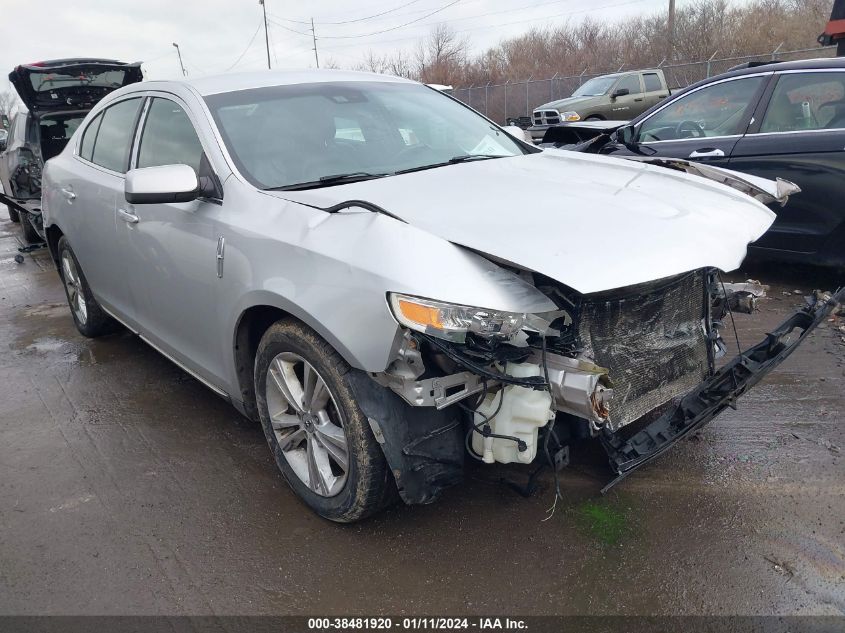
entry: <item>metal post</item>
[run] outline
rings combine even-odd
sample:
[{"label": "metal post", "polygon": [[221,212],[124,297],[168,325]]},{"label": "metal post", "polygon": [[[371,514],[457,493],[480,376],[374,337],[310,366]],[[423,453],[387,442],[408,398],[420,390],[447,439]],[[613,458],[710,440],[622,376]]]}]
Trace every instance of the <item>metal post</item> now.
[{"label": "metal post", "polygon": [[262,6],[263,14],[264,25],[265,35],[265,40],[267,60],[268,69],[272,68],[271,67],[269,45],[269,39],[266,12],[265,0],[259,0],[259,4]]},{"label": "metal post", "polygon": [[510,80],[507,80],[504,85],[505,92],[504,101],[504,122],[507,123],[508,109],[508,85],[510,82]]},{"label": "metal post", "polygon": [[550,101],[554,101],[554,82],[556,79],[558,75],[557,71],[550,80]]},{"label": "metal post", "polygon": [[312,38],[313,44],[313,51],[314,49],[316,67],[319,68],[319,63],[317,47],[316,37],[313,17],[312,16],[311,21]]},{"label": "metal post", "polygon": [[531,81],[531,76],[529,76],[525,83],[526,109],[526,115],[528,116],[530,115],[529,104],[529,84]]},{"label": "metal post", "polygon": [[718,50],[716,50],[707,61],[707,71],[706,78],[710,78],[711,74],[711,63],[712,61],[715,57],[718,52]]},{"label": "metal post", "polygon": [[582,84],[583,86],[583,75],[587,72],[588,68],[586,68],[580,73],[579,78],[579,88]]},{"label": "metal post", "polygon": [[488,109],[489,89],[490,83],[488,82],[485,86],[485,116],[488,116]]},{"label": "metal post", "polygon": [[671,60],[674,56],[675,25],[675,0],[669,0],[669,5],[667,25],[667,50],[666,57]]},{"label": "metal post", "polygon": [[182,61],[181,54],[181,52],[178,44],[174,42],[174,43],[171,44],[176,48],[179,62],[183,77],[187,77],[187,73]]},{"label": "metal post", "polygon": [[778,46],[772,53],[771,60],[774,61],[776,60],[777,53],[780,51],[784,44],[784,42],[781,42]]}]

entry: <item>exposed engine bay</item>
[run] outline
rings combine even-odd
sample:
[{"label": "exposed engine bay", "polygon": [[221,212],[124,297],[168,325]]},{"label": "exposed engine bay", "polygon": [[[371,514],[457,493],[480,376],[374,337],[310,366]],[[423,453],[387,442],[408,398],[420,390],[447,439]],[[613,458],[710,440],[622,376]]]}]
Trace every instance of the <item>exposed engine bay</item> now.
[{"label": "exposed engine bay", "polygon": [[[444,334],[440,326],[457,316],[445,314],[432,318],[428,327],[419,327],[407,318],[425,321],[424,309],[438,309],[434,302],[396,295],[390,299],[398,321],[409,326],[387,371],[372,377],[415,409],[434,407],[450,419],[440,429],[454,430],[460,424],[467,454],[485,463],[518,463],[547,462],[556,469],[568,463],[568,438],[600,437],[618,475],[628,474],[619,464],[628,463],[616,454],[624,439],[675,411],[682,399],[717,377],[716,361],[727,351],[721,336],[727,314],[752,313],[765,290],[758,283],[724,284],[717,269],[707,268],[623,289],[583,295],[539,274],[513,270],[553,300],[558,310],[521,323],[494,313],[477,313],[464,320],[465,332]],[[820,314],[833,299],[824,296],[814,307]],[[439,472],[450,468],[432,454]],[[770,345],[775,357],[784,350]]]}]

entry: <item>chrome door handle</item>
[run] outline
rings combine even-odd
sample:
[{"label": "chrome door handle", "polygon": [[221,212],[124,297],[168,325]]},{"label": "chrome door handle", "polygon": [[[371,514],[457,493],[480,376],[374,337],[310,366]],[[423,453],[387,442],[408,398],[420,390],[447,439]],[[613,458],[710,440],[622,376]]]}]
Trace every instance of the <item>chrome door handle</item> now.
[{"label": "chrome door handle", "polygon": [[139,217],[136,215],[124,209],[118,209],[118,213],[121,219],[128,223],[134,224],[139,222]]},{"label": "chrome door handle", "polygon": [[713,158],[724,157],[725,155],[724,151],[720,149],[708,149],[706,150],[696,150],[692,152],[689,156],[690,159],[699,158]]},{"label": "chrome door handle", "polygon": [[76,198],[76,194],[70,189],[66,188],[61,188],[60,190],[63,195],[69,200],[73,200]]}]

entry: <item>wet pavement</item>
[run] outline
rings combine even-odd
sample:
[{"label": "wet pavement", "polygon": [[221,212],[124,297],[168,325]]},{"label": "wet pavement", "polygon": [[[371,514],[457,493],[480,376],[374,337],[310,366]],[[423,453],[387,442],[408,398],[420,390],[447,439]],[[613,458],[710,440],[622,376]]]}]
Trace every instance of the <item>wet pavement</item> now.
[{"label": "wet pavement", "polygon": [[[260,428],[132,335],[124,332],[91,341],[75,331],[56,272],[46,251],[35,252],[16,264],[17,227],[0,213],[0,489],[0,614],[494,614],[845,614],[845,330],[845,317],[823,325],[798,351],[731,411],[602,497],[598,491],[610,476],[600,452],[582,446],[560,479],[564,500],[545,522],[552,497],[550,476],[535,497],[523,499],[499,480],[524,477],[522,469],[473,465],[466,482],[432,506],[394,508],[362,524],[341,527],[316,518],[294,497],[277,472]],[[749,273],[772,286],[757,315],[737,317],[740,339],[750,345],[803,301],[798,293],[835,281],[817,272],[784,272],[770,265]]]}]

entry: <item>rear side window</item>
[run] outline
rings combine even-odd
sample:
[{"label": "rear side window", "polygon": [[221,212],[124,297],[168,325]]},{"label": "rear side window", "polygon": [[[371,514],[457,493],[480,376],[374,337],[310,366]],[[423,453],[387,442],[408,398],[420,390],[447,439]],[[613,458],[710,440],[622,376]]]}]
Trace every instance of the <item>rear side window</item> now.
[{"label": "rear side window", "polygon": [[94,144],[102,119],[102,113],[96,116],[93,121],[89,124],[84,132],[80,146],[79,155],[86,160],[91,161],[92,159]]},{"label": "rear side window", "polygon": [[203,149],[192,124],[184,110],[176,103],[167,99],[155,98],[152,102],[147,115],[141,139],[137,165],[139,168],[164,165],[181,164],[189,165],[199,172]]},{"label": "rear side window", "polygon": [[845,72],[811,72],[781,75],[768,106],[762,122],[760,132],[768,133],[845,128]]},{"label": "rear side window", "polygon": [[657,74],[651,73],[644,73],[643,77],[645,85],[645,91],[648,92],[660,91],[663,89],[662,84]]},{"label": "rear side window", "polygon": [[118,103],[106,109],[103,113],[93,150],[92,162],[108,169],[121,173],[125,173],[128,166],[129,153],[137,115],[142,99],[138,98],[132,98]]}]

